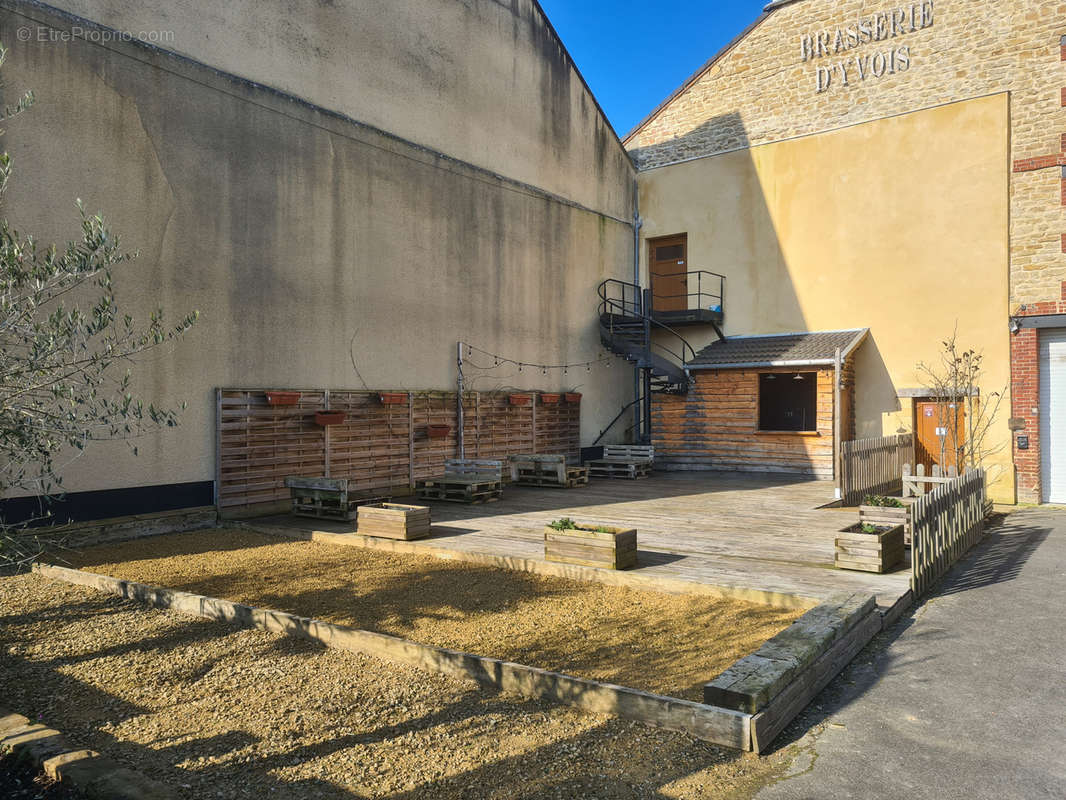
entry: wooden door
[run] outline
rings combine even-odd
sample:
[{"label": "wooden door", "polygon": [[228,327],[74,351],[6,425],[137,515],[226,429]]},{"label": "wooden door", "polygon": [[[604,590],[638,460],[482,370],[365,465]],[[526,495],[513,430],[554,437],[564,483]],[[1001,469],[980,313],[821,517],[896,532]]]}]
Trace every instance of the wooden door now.
[{"label": "wooden door", "polygon": [[688,310],[687,266],[687,233],[673,236],[649,240],[649,269],[651,278],[652,304],[652,311],[679,311]]},{"label": "wooden door", "polygon": [[917,463],[925,464],[929,475],[934,465],[938,465],[945,470],[952,466],[961,469],[960,464],[965,436],[965,407],[963,402],[917,401],[915,405],[915,425],[916,435],[915,455]]}]

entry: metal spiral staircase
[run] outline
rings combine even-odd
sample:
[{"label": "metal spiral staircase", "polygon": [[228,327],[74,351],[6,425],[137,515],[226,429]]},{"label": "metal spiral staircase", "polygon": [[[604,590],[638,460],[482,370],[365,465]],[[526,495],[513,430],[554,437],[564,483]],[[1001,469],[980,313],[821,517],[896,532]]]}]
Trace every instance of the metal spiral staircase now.
[{"label": "metal spiral staircase", "polygon": [[[710,324],[720,338],[724,338],[720,326],[723,316],[724,277],[700,270],[692,273],[697,291],[673,295],[656,295],[636,284],[613,279],[604,280],[598,287],[600,339],[605,348],[633,364],[642,385],[636,399],[622,410],[601,436],[633,406],[640,406],[633,428],[637,431],[635,438],[643,442],[650,442],[651,410],[651,394],[656,393],[685,394],[690,384],[688,365],[695,357],[696,351],[683,336],[664,320],[670,320],[676,325]],[[704,279],[716,282],[717,293],[702,291]]]}]

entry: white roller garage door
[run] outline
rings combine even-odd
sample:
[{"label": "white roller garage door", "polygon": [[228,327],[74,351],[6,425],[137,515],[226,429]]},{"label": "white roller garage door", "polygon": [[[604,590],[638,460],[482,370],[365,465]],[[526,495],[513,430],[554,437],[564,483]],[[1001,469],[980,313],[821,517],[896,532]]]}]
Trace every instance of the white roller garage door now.
[{"label": "white roller garage door", "polygon": [[1040,330],[1040,433],[1042,496],[1045,503],[1066,503],[1066,329]]}]

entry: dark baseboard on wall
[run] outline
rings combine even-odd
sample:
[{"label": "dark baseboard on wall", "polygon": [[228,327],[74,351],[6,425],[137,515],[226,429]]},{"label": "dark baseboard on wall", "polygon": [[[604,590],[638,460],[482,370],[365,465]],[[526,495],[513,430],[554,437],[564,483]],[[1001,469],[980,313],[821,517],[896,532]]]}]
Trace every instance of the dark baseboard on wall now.
[{"label": "dark baseboard on wall", "polygon": [[[0,500],[0,518],[9,525],[28,522],[32,525],[47,524],[62,524],[168,511],[214,504],[213,481],[195,482],[69,493],[53,498],[34,496],[12,498]],[[49,517],[40,519],[49,512]]]}]

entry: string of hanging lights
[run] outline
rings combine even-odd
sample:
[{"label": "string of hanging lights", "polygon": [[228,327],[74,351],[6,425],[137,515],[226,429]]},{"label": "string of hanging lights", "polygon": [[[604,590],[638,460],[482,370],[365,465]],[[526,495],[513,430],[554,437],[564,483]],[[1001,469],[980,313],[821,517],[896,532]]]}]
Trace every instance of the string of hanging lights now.
[{"label": "string of hanging lights", "polygon": [[[610,366],[613,360],[612,356],[607,354],[595,359],[562,364],[544,364],[513,359],[460,341],[459,346],[459,354],[460,366],[468,366],[474,369],[487,371],[510,365],[516,366],[521,373],[526,369],[533,371],[539,370],[546,376],[549,370],[561,370],[565,375],[572,369],[576,370],[583,367],[590,372],[593,366],[603,365]],[[491,366],[479,364],[473,361],[474,353],[494,361]]]}]

